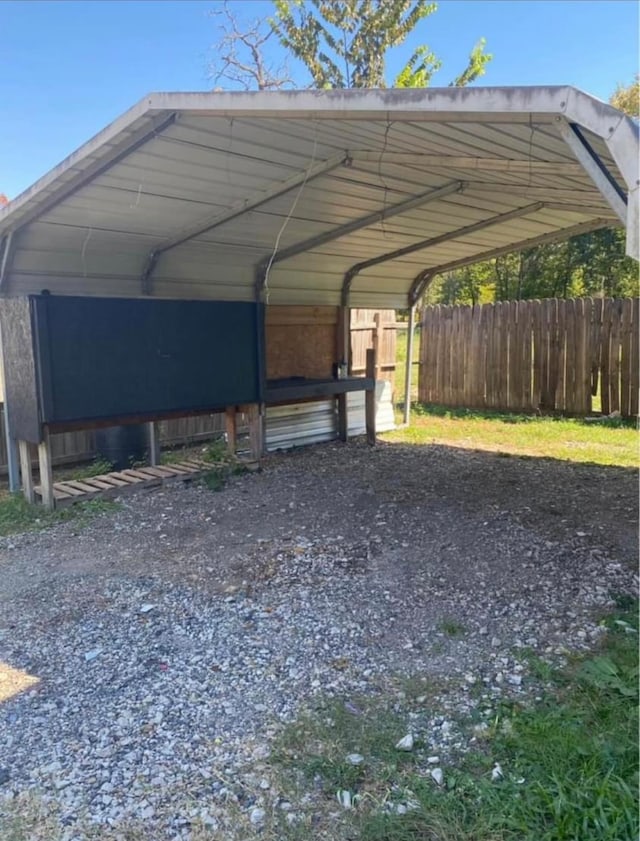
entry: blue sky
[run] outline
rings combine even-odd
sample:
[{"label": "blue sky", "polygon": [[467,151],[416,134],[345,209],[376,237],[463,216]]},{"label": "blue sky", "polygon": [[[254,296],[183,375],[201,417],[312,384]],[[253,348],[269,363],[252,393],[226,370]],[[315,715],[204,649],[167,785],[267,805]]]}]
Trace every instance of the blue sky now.
[{"label": "blue sky", "polygon": [[[216,39],[216,23],[209,14],[217,4],[211,0],[147,1],[87,0],[76,2],[0,0],[0,30],[3,42],[0,79],[0,99],[3,121],[0,137],[0,190],[12,198],[148,92],[156,90],[204,90],[212,88],[207,69],[214,57],[211,48]],[[442,84],[446,84],[464,65],[470,48],[482,36],[494,56],[481,85],[572,84],[606,100],[618,83],[629,83],[638,69],[638,3],[628,0],[441,0],[437,13],[421,23],[404,48],[389,57],[390,78],[418,43],[427,43],[443,59]],[[272,4],[265,0],[231,2],[239,16],[263,17],[271,13]],[[302,69],[291,67],[297,81],[304,86],[306,78]]]}]

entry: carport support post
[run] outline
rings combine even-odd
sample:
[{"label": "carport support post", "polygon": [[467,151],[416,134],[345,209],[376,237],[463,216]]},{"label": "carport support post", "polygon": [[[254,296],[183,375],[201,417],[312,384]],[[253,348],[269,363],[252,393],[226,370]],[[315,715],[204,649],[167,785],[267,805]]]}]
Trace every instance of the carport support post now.
[{"label": "carport support post", "polygon": [[44,426],[43,433],[43,439],[38,445],[38,449],[40,480],[42,500],[43,504],[47,510],[53,510],[55,506],[55,502],[53,486],[52,463],[51,457],[50,438],[48,429]]},{"label": "carport support post", "polygon": [[28,441],[23,440],[19,440],[18,444],[19,452],[21,477],[23,493],[29,503],[34,503],[35,497],[31,461],[31,447]]},{"label": "carport support post", "polygon": [[158,431],[156,422],[152,421],[147,423],[149,463],[153,467],[158,466],[160,459],[160,451]]},{"label": "carport support post", "polygon": [[404,425],[408,426],[410,423],[411,397],[413,354],[413,346],[415,323],[415,305],[411,305],[409,312],[407,344],[406,367],[404,401]]},{"label": "carport support post", "polygon": [[262,458],[264,446],[263,425],[263,419],[264,409],[263,404],[249,404],[247,413],[248,417],[249,437],[251,454],[252,458],[259,461]]},{"label": "carport support post", "polygon": [[373,387],[365,392],[365,423],[366,427],[367,443],[374,446],[376,442],[376,383],[375,379],[376,375],[376,353],[375,349],[367,349],[366,354],[366,377],[373,379]]},{"label": "carport support post", "polygon": [[[350,368],[351,363],[350,354],[350,332],[351,312],[349,307],[345,306],[341,306],[338,311],[337,332],[336,330],[337,342],[337,363],[346,362],[348,373],[351,373]],[[338,422],[338,435],[340,441],[348,441],[348,412],[347,395],[345,393],[337,395]]]},{"label": "carport support post", "polygon": [[235,406],[228,406],[225,411],[226,442],[229,453],[233,456],[235,456],[237,443],[237,411]]}]

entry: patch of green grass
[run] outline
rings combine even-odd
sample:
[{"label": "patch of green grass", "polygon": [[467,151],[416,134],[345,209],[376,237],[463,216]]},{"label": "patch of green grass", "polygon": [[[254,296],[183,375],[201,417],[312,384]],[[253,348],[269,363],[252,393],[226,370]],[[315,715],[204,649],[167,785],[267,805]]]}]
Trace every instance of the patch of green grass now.
[{"label": "patch of green grass", "polygon": [[42,506],[29,504],[21,494],[8,494],[0,498],[0,536],[5,536],[11,534],[43,529],[58,523],[73,520],[82,526],[98,516],[112,513],[121,507],[119,503],[100,499],[91,500],[52,511],[45,510]]},{"label": "patch of green grass", "polygon": [[385,440],[421,445],[438,444],[495,452],[504,455],[544,457],[578,462],[636,468],[639,462],[638,435],[632,422],[616,418],[593,424],[577,419],[461,409],[415,404],[412,409],[412,422],[410,427],[386,433],[382,436]]},{"label": "patch of green grass", "polygon": [[[336,836],[363,841],[635,841],[638,837],[638,607],[636,601],[627,609],[604,620],[608,631],[598,652],[575,660],[560,672],[546,668],[543,675],[554,683],[538,703],[501,703],[483,739],[473,744],[471,751],[442,766],[445,780],[440,787],[433,781],[419,745],[408,755],[395,750],[394,744],[405,731],[403,712],[393,700],[359,701],[357,715],[335,702],[301,719],[285,732],[274,758],[287,773],[323,784],[327,812],[336,808],[335,792],[344,787],[359,797],[356,808],[350,813],[348,834]],[[365,761],[354,767],[345,761],[349,752],[361,753]],[[404,814],[383,807],[399,803],[413,806]],[[500,764],[502,776],[491,778],[496,763]],[[470,734],[473,720],[470,716],[466,729]]]},{"label": "patch of green grass", "polygon": [[460,637],[466,634],[466,627],[454,620],[445,620],[440,623],[440,630],[449,637],[454,638]]}]

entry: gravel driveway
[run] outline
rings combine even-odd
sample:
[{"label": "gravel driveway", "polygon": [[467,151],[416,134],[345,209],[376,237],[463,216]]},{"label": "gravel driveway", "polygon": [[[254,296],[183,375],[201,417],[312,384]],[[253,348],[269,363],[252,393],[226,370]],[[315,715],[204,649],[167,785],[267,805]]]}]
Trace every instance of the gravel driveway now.
[{"label": "gravel driveway", "polygon": [[[234,837],[229,822],[259,829],[265,811],[279,803],[269,775],[269,744],[279,728],[316,695],[350,698],[393,685],[397,677],[418,675],[450,681],[459,710],[475,704],[468,687],[479,684],[491,695],[526,694],[532,684],[519,648],[554,657],[591,646],[599,635],[597,619],[616,593],[634,592],[637,545],[636,477],[633,471],[493,455],[449,448],[350,443],[318,447],[267,459],[262,473],[235,477],[219,494],[197,485],[177,485],[124,498],[123,509],[80,528],[70,522],[42,532],[0,539],[0,661],[39,680],[33,687],[0,703],[0,833],[13,799],[34,791],[69,840],[89,837],[86,826],[113,827],[141,821],[150,839],[189,838],[193,826],[218,827],[218,838]],[[448,707],[427,737],[435,750],[457,748],[455,728],[441,727],[456,711]]]}]

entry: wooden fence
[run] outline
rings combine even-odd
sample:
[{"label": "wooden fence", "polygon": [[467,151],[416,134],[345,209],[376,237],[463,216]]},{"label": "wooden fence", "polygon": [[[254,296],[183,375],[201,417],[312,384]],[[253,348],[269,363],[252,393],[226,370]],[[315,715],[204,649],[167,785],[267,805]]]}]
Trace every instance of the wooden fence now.
[{"label": "wooden fence", "polygon": [[421,402],[463,407],[526,411],[552,411],[573,415],[591,414],[593,397],[599,393],[603,415],[617,412],[626,417],[638,415],[639,365],[639,299],[597,299],[583,298],[570,300],[516,301],[478,306],[440,306],[428,308],[423,312],[419,396]]},{"label": "wooden fence", "polygon": [[395,383],[397,332],[398,327],[395,310],[351,309],[351,373],[355,376],[364,375],[366,366],[366,352],[369,347],[377,350],[377,364],[376,379],[389,381],[393,388]]}]

